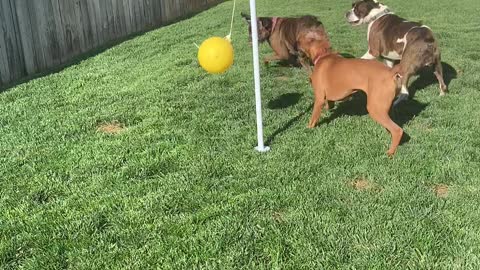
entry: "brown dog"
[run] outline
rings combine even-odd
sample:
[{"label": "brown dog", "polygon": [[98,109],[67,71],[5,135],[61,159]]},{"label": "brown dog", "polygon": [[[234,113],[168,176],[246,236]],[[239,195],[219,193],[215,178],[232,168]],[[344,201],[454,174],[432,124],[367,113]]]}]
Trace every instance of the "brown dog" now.
[{"label": "brown dog", "polygon": [[374,0],[358,0],[352,5],[352,9],[346,13],[346,19],[352,25],[368,24],[368,41],[369,49],[362,58],[365,59],[373,59],[381,57],[385,60],[386,64],[392,67],[394,61],[400,61],[400,68],[403,74],[401,94],[397,102],[407,98],[409,94],[407,87],[410,77],[424,67],[433,66],[435,75],[440,85],[440,95],[444,95],[447,90],[447,86],[444,82],[440,51],[437,41],[432,31],[429,27],[416,22],[411,22],[396,15],[386,6]]},{"label": "brown dog", "polygon": [[[298,48],[298,43],[300,36],[304,35],[309,32],[316,33],[316,37],[319,39],[329,39],[323,25],[315,16],[304,16],[302,17],[295,18],[277,17],[260,17],[257,19],[258,25],[258,39],[260,43],[267,41],[270,45],[274,52],[274,55],[266,57],[263,61],[267,64],[272,61],[276,61],[285,60],[294,65],[300,64],[309,71],[311,69],[307,59],[303,58],[299,53]],[[251,30],[250,23],[251,19],[249,15],[242,13],[241,15],[249,25],[249,39],[251,42]]]},{"label": "brown dog", "polygon": [[342,100],[358,90],[365,92],[367,96],[367,109],[371,117],[390,132],[392,138],[391,145],[387,153],[390,157],[394,154],[403,134],[402,128],[392,121],[389,115],[389,111],[393,101],[397,94],[400,87],[400,80],[401,76],[397,71],[390,68],[379,62],[373,60],[355,59],[346,59],[337,54],[332,52],[328,41],[319,41],[308,34],[301,39],[300,47],[313,62],[315,66],[311,78],[311,82],[314,92],[314,107],[308,128],[314,128],[320,117],[322,108],[326,101],[335,101]]}]

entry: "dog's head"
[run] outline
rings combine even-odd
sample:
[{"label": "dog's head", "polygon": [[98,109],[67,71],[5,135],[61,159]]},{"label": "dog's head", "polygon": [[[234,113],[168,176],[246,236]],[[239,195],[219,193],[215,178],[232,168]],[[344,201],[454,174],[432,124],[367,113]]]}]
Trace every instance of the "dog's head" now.
[{"label": "dog's head", "polygon": [[[272,31],[273,25],[273,19],[270,17],[258,17],[257,19],[258,31],[258,41],[260,42],[264,42],[269,39]],[[242,12],[241,15],[242,17],[248,25],[249,37],[249,42],[253,41],[252,40],[251,19],[250,15],[246,14]]]},{"label": "dog's head", "polygon": [[380,13],[387,9],[387,7],[375,0],[360,0],[352,3],[352,9],[346,13],[346,19],[350,24],[355,26],[367,23],[370,23],[373,18]]},{"label": "dog's head", "polygon": [[299,38],[298,47],[300,54],[308,58],[313,62],[315,58],[324,56],[332,53],[331,45],[329,40],[327,36],[320,34],[316,31],[311,31],[304,34]]}]

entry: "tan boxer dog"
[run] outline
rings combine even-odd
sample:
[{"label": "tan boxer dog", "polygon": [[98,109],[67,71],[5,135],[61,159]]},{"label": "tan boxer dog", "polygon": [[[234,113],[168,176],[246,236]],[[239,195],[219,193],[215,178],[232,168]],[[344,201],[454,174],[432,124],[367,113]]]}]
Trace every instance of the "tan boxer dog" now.
[{"label": "tan boxer dog", "polygon": [[399,65],[403,75],[401,94],[396,103],[407,98],[410,95],[407,88],[410,77],[416,73],[422,68],[429,66],[433,66],[435,75],[440,85],[440,95],[444,95],[447,91],[447,86],[444,81],[441,60],[441,56],[437,41],[432,31],[429,27],[416,22],[412,22],[404,19],[394,14],[387,6],[380,3],[375,0],[358,0],[352,4],[352,9],[346,13],[346,19],[352,25],[368,24],[368,30],[367,37],[369,49],[362,58],[365,59],[374,59],[380,57],[384,59],[387,65],[393,66],[394,61],[400,61]]},{"label": "tan boxer dog", "polygon": [[311,78],[311,82],[314,93],[314,106],[311,118],[307,128],[314,128],[319,120],[322,108],[327,101],[337,101],[342,100],[349,96],[358,90],[365,92],[367,96],[367,109],[370,116],[377,122],[389,131],[391,135],[391,145],[387,153],[390,156],[394,155],[403,135],[403,129],[390,119],[389,112],[393,101],[399,90],[402,76],[398,73],[396,69],[392,69],[380,62],[372,60],[358,59],[347,59],[332,51],[328,41],[318,40],[313,32],[302,37],[299,43],[299,47],[313,62],[315,66]]}]

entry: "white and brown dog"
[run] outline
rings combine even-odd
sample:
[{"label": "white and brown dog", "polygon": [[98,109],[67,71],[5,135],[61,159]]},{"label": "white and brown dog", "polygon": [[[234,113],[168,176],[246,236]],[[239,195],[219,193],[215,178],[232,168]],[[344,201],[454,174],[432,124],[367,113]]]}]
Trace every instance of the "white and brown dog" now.
[{"label": "white and brown dog", "polygon": [[346,13],[346,19],[352,25],[368,24],[368,32],[367,37],[369,49],[362,58],[367,59],[383,58],[386,64],[392,68],[394,61],[400,60],[399,67],[400,72],[403,76],[401,93],[395,104],[407,98],[409,94],[407,87],[410,77],[416,73],[422,68],[428,66],[434,66],[434,73],[440,85],[440,95],[445,95],[448,86],[444,83],[440,52],[438,45],[432,31],[429,27],[416,22],[410,22],[396,15],[389,10],[387,6],[380,3],[375,0],[359,0],[352,4],[352,9]]}]

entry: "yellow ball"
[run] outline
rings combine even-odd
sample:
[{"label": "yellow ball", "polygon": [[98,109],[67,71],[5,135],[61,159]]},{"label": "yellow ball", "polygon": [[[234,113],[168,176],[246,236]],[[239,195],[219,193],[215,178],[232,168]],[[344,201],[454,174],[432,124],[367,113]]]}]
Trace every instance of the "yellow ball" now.
[{"label": "yellow ball", "polygon": [[205,70],[210,73],[217,74],[225,72],[233,64],[234,58],[234,54],[233,47],[227,39],[219,37],[213,37],[204,41],[201,45],[198,52],[198,60],[201,66]]}]

